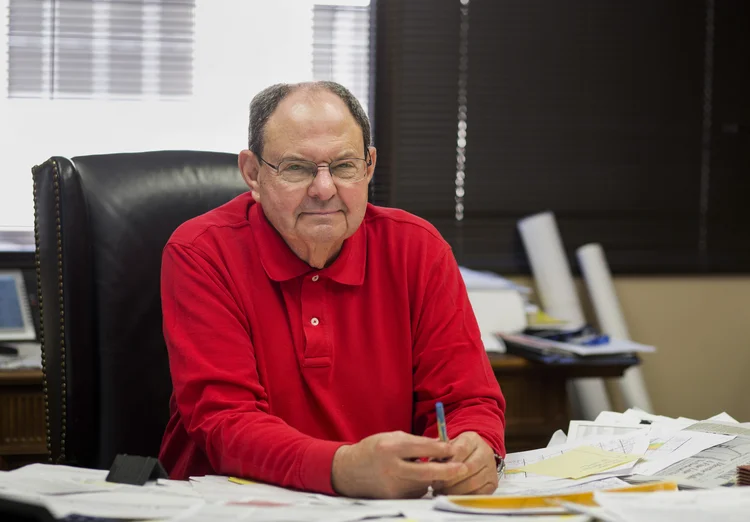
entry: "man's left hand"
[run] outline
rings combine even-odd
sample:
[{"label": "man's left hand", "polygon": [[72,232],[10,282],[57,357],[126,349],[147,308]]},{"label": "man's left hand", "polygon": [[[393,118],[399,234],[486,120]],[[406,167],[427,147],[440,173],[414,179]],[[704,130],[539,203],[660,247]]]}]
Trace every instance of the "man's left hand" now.
[{"label": "man's left hand", "polygon": [[463,432],[449,443],[454,446],[455,453],[451,461],[458,462],[464,462],[468,468],[468,474],[463,478],[454,482],[447,482],[433,486],[436,493],[453,495],[492,494],[498,486],[498,480],[497,467],[493,450],[484,440],[481,436],[474,432]]}]

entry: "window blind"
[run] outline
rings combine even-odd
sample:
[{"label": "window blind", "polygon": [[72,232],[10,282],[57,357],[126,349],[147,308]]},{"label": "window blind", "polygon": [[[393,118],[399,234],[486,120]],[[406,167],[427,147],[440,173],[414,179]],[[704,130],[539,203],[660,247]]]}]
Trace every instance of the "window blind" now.
[{"label": "window blind", "polygon": [[366,112],[369,108],[369,38],[370,6],[321,5],[315,4],[313,8],[313,79],[335,81],[344,85],[357,97]]},{"label": "window blind", "polygon": [[727,0],[605,2],[578,0],[563,3],[540,0],[438,0],[431,2],[379,0],[377,10],[376,114],[378,122],[379,172],[383,164],[388,175],[374,178],[380,203],[404,208],[432,221],[451,244],[460,263],[476,268],[519,274],[530,270],[515,226],[519,218],[539,211],[554,210],[573,266],[575,248],[587,242],[602,242],[614,272],[625,273],[750,272],[750,242],[742,238],[750,223],[750,210],[742,201],[750,191],[750,149],[747,132],[750,98],[738,93],[750,90],[746,58],[750,53],[748,3]]},{"label": "window blind", "polygon": [[9,0],[8,96],[12,98],[84,98],[160,99],[189,96],[192,92],[194,30],[194,0]]}]

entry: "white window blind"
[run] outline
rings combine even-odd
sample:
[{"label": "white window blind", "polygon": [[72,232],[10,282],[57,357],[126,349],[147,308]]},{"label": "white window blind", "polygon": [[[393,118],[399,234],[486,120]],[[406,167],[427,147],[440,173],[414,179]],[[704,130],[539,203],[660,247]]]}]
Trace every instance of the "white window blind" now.
[{"label": "white window blind", "polygon": [[313,11],[313,75],[315,80],[332,80],[347,86],[367,110],[369,79],[369,5],[315,5]]},{"label": "white window blind", "polygon": [[3,168],[0,172],[0,226],[27,226],[33,223],[31,167],[54,155],[66,156],[147,150],[186,149],[237,152],[246,146],[248,106],[253,94],[274,83],[332,79],[350,88],[367,111],[369,83],[369,0],[65,0],[0,0],[0,57],[0,141],[3,152]]},{"label": "white window blind", "polygon": [[192,93],[194,28],[194,0],[9,0],[8,52],[8,96],[32,98],[163,98],[187,96]]}]

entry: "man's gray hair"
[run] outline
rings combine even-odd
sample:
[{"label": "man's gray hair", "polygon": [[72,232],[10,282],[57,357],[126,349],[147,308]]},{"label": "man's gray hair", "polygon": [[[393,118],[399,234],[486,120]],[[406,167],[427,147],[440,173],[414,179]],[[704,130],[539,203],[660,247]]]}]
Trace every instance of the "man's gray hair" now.
[{"label": "man's gray hair", "polygon": [[250,106],[248,142],[248,149],[258,155],[263,154],[265,126],[281,101],[289,94],[299,89],[320,90],[325,90],[339,97],[345,104],[358,125],[362,129],[365,157],[369,154],[368,150],[371,140],[370,122],[360,103],[352,93],[343,85],[330,81],[318,81],[293,84],[275,84],[263,90],[252,99]]}]

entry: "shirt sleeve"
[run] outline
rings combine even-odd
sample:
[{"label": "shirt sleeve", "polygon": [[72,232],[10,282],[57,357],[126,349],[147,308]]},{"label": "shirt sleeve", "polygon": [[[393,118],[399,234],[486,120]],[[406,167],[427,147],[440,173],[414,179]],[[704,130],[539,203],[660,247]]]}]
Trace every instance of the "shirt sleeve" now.
[{"label": "shirt sleeve", "polygon": [[450,248],[446,246],[427,274],[421,297],[417,304],[419,310],[414,341],[414,388],[415,396],[414,419],[415,432],[428,437],[438,437],[434,402],[440,401],[444,403],[448,433],[450,439],[466,431],[475,431],[501,456],[505,457],[505,400],[490,365],[460,271]]},{"label": "shirt sleeve", "polygon": [[208,257],[193,247],[171,243],[165,248],[162,265],[162,300],[165,339],[167,345],[175,398],[181,419],[189,436],[206,454],[216,473],[251,478],[288,487],[332,494],[331,470],[334,453],[343,443],[321,440],[305,435],[269,413],[267,395],[260,381],[248,321],[233,295],[226,275]]}]

